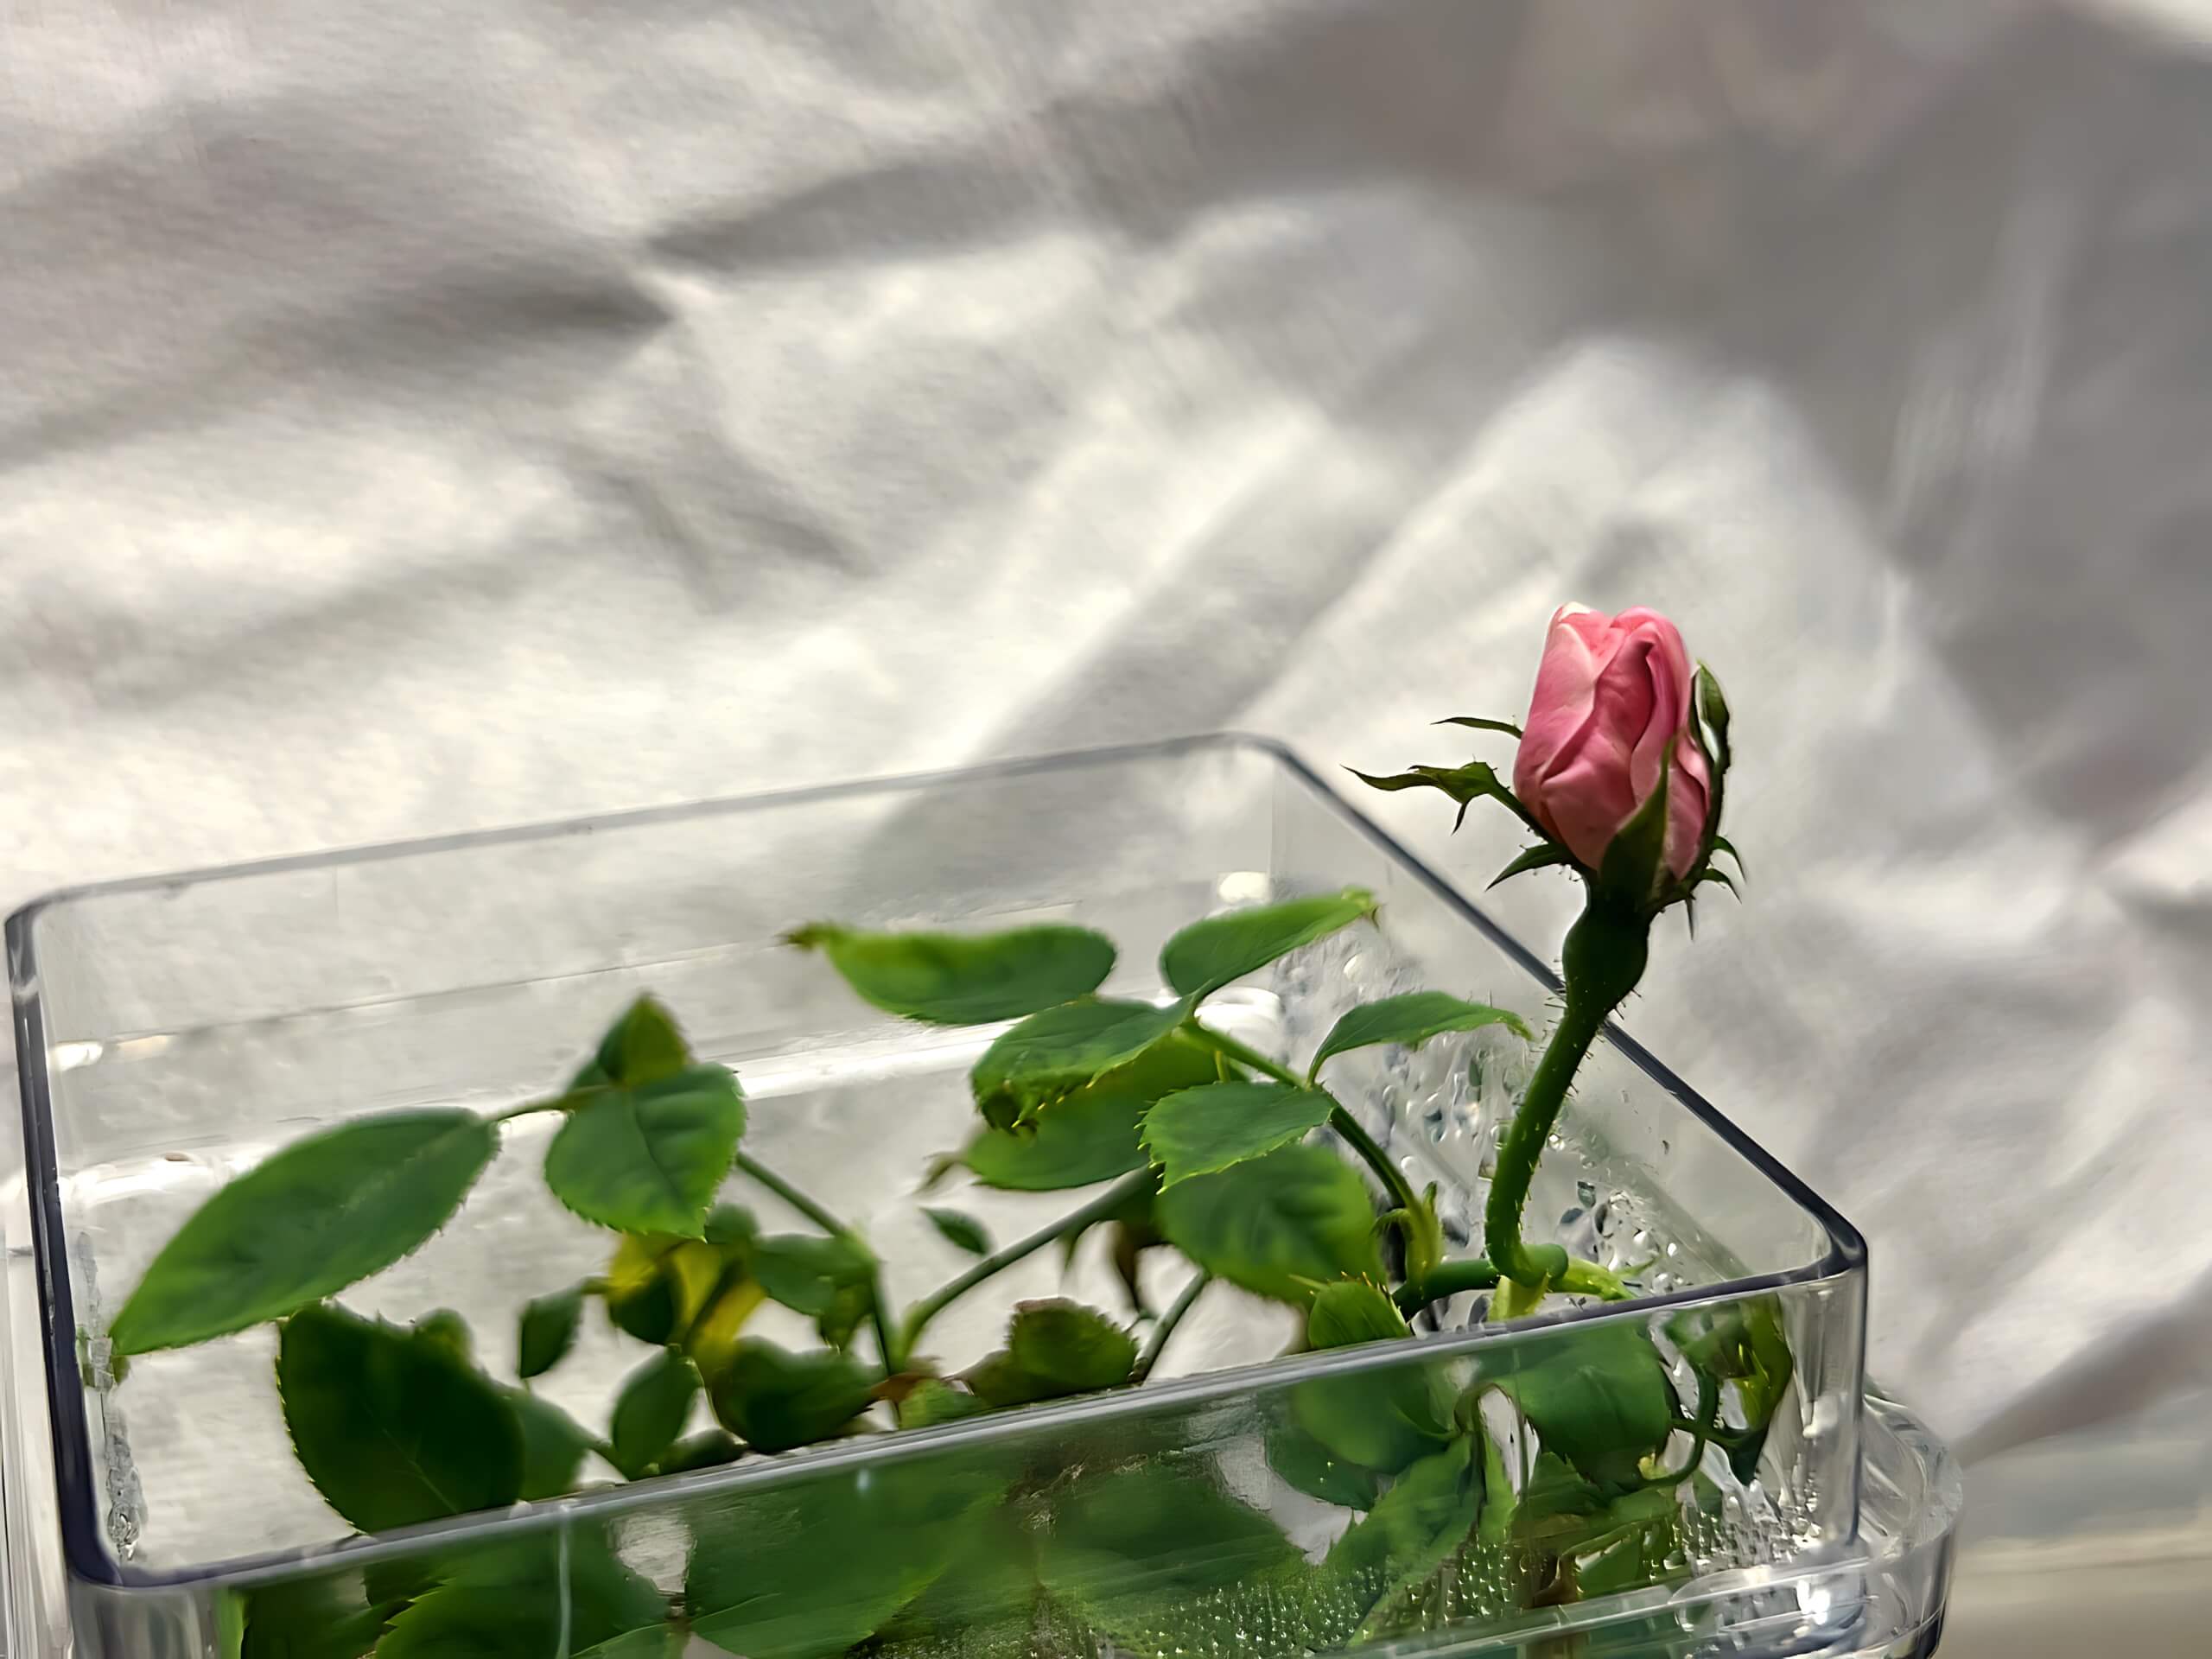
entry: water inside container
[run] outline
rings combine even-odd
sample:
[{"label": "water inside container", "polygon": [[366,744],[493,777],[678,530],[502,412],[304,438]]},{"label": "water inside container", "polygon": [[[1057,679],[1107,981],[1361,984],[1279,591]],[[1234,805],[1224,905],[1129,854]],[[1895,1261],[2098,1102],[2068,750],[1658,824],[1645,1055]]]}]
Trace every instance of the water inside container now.
[{"label": "water inside container", "polygon": [[[234,1139],[199,1139],[66,1175],[65,1210],[87,1363],[101,1524],[118,1560],[162,1570],[334,1541],[347,1532],[302,1474],[287,1443],[275,1385],[273,1329],[135,1359],[118,1385],[97,1335],[177,1225],[224,1182],[316,1125],[270,1122]],[[931,1160],[960,1147],[977,1126],[965,1073],[999,1028],[861,1027],[849,1039],[715,1039],[746,1022],[706,1001],[759,952],[612,974],[596,1000],[610,1006],[642,986],[661,991],[691,1027],[704,1055],[737,1069],[752,1106],[746,1148],[856,1224],[882,1259],[887,1296],[903,1306],[957,1274],[969,1261],[921,1212],[923,1201],[966,1211],[1003,1243],[1065,1215],[1086,1193],[1000,1193],[958,1176],[921,1193]],[[525,1116],[505,1125],[503,1151],[454,1221],[417,1254],[343,1294],[345,1306],[401,1322],[449,1307],[470,1324],[481,1362],[498,1377],[515,1376],[516,1315],[523,1303],[602,1271],[613,1241],[551,1198],[537,1167],[555,1120]],[[1332,1084],[1419,1184],[1435,1182],[1452,1245],[1478,1249],[1487,1160],[1531,1063],[1525,1044],[1497,1029],[1436,1039],[1417,1052],[1370,1050],[1334,1063]],[[1654,1196],[1605,1177],[1568,1126],[1535,1191],[1529,1226],[1656,1290],[1734,1277]],[[196,1049],[245,1056],[257,1076],[321,1065],[361,1039],[360,1025],[434,1027],[448,1008],[380,1006],[297,1014],[239,1033],[143,1033],[56,1057],[76,1068],[115,1068],[123,1096],[140,1095],[156,1122],[165,1078],[194,1091],[211,1088],[209,1070],[183,1065]],[[1419,982],[1382,935],[1364,928],[1311,946],[1209,1004],[1207,1019],[1255,1046],[1301,1062],[1345,1008]],[[996,1348],[1016,1300],[1065,1294],[1128,1319],[1135,1316],[1100,1232],[1066,1261],[1044,1250],[957,1304],[931,1327],[926,1350],[955,1370]],[[1217,1284],[1178,1332],[1156,1375],[1163,1377],[1261,1364],[1287,1351],[1299,1333],[1291,1311]],[[1684,1526],[1682,1567],[1692,1569],[1786,1553],[1802,1531],[1803,1494],[1780,1503],[1755,1486]],[[648,1356],[593,1309],[573,1354],[535,1386],[584,1425],[603,1426],[625,1376]],[[1319,1644],[1329,1610],[1255,1604],[1224,1591],[1203,1621],[1221,1640],[1193,1651],[1289,1651]],[[1256,1461],[1224,1474],[1311,1553],[1324,1550],[1351,1516],[1287,1489]],[[1143,1257],[1141,1288],[1150,1310],[1168,1306],[1191,1270],[1164,1249]],[[774,1230],[812,1230],[779,1200],[735,1177],[724,1192]],[[460,1091],[480,1109],[541,1093],[553,1078],[524,1075]],[[479,1018],[510,1021],[541,987],[464,993]],[[752,1329],[794,1348],[815,1344],[798,1317],[770,1305]],[[1435,1309],[1422,1328],[1456,1331],[1480,1320],[1484,1299],[1465,1295]],[[1433,1611],[1446,1622],[1481,1610],[1478,1574]],[[588,1001],[571,977],[555,999],[564,1007]],[[584,1478],[616,1478],[594,1459]],[[570,1033],[580,1052],[595,1033]]]}]

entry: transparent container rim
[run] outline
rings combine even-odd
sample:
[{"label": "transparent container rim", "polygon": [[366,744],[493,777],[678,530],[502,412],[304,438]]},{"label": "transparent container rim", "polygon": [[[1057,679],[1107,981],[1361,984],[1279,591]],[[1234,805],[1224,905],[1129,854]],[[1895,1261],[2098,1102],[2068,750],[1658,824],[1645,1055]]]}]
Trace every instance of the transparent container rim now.
[{"label": "transparent container rim", "polygon": [[870,1466],[950,1446],[989,1444],[1065,1424],[1102,1422],[1179,1403],[1192,1407],[1250,1390],[1404,1363],[1412,1351],[1433,1361],[1466,1355],[1541,1326],[1648,1317],[1650,1311],[1735,1300],[1862,1272],[1868,1259],[1865,1239],[1853,1224],[1615,1024],[1605,1033],[1618,1050],[1823,1229],[1827,1248],[1819,1260],[1785,1270],[1530,1318],[1465,1332],[1426,1334],[1414,1341],[1291,1357],[1149,1385],[1144,1389],[734,1464],[723,1468],[444,1520],[382,1534],[156,1572],[117,1561],[100,1538],[84,1384],[79,1373],[32,928],[44,911],[79,900],[569,836],[740,814],[872,794],[906,792],[1214,751],[1249,753],[1274,763],[1553,994],[1560,987],[1548,966],[1386,831],[1343,798],[1281,741],[1236,731],[1163,740],[384,843],[61,888],[29,901],[7,918],[4,931],[13,1001],[35,1270],[44,1311],[45,1363],[61,1541],[67,1569],[79,1580],[112,1586],[165,1590],[217,1582],[242,1585],[337,1561],[365,1564],[437,1541],[514,1533],[584,1516],[615,1516],[671,1497],[740,1491],[856,1465]]}]

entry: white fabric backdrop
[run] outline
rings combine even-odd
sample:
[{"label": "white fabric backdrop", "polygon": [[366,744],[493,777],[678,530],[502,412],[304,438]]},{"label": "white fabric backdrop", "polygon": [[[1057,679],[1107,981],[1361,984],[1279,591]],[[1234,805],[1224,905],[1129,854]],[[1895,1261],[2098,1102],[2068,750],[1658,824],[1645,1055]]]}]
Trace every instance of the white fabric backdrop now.
[{"label": "white fabric backdrop", "polygon": [[[2186,3],[2067,10],[1980,0],[1853,4],[1321,0],[566,0],[0,1],[0,898],[118,874],[1229,724],[1280,732],[1319,761],[1389,766],[1455,753],[1429,717],[1519,708],[1557,601],[1669,608],[1731,689],[1742,749],[1731,829],[1751,863],[1750,904],[1711,906],[1694,950],[1669,943],[1634,1028],[1866,1228],[1877,1254],[1875,1364],[1974,1452],[2117,1409],[2212,1370],[2212,28]],[[1371,806],[1477,884],[1515,845],[1488,819],[1449,843],[1442,805],[1397,797]],[[1535,878],[1501,895],[1507,920],[1548,947],[1568,899]]]}]

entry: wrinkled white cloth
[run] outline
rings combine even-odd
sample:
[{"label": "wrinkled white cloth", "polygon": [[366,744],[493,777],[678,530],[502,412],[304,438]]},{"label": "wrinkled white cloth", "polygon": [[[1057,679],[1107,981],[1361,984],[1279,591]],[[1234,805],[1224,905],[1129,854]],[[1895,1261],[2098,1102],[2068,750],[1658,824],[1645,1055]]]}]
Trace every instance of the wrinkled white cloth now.
[{"label": "wrinkled white cloth", "polygon": [[[1233,724],[1278,732],[1320,764],[1464,759],[1444,713],[1518,714],[1555,603],[1670,611],[1739,711],[1731,829],[1751,865],[1747,904],[1706,904],[1694,948],[1670,930],[1632,1028],[1864,1227],[1876,1252],[1873,1366],[1972,1451],[1986,1451],[2212,1373],[2212,33],[2198,5],[1868,4],[1317,0],[483,2],[0,0],[0,869],[10,903],[53,884]],[[1475,887],[1517,845],[1508,822],[1404,795],[1363,803]],[[1570,897],[1535,876],[1494,895],[1509,924],[1551,950]]]}]

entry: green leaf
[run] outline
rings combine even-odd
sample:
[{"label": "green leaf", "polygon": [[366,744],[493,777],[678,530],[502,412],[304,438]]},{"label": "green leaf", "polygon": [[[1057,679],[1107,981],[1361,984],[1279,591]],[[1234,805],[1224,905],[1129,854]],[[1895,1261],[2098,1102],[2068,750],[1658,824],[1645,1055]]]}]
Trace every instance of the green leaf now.
[{"label": "green leaf", "polygon": [[1183,1003],[1158,1007],[1147,1003],[1088,999],[1053,1007],[1024,1019],[994,1041],[974,1068],[970,1080],[976,1101],[992,1127],[1005,1129],[1035,1115],[1039,1108],[1096,1082],[1111,1071],[1127,1065],[1174,1031],[1188,1012]]},{"label": "green leaf", "polygon": [[741,1267],[729,1268],[697,1319],[684,1331],[681,1345],[709,1384],[732,1360],[746,1325],[767,1297],[764,1288]]},{"label": "green leaf", "polygon": [[1091,930],[1060,925],[1028,926],[979,936],[925,932],[878,933],[857,931],[830,924],[815,924],[794,931],[786,940],[803,948],[820,949],[861,997],[887,1012],[935,1024],[973,1025],[1019,1018],[1087,995],[1105,980],[1116,954],[1111,941]]},{"label": "green leaf", "polygon": [[993,1248],[989,1234],[982,1224],[970,1215],[947,1208],[924,1206],[924,1213],[942,1236],[959,1249],[978,1256],[988,1255]]},{"label": "green leaf", "polygon": [[1479,1437],[1484,1487],[1484,1507],[1478,1530],[1478,1544],[1487,1548],[1503,1543],[1510,1535],[1519,1500],[1504,1463],[1503,1451],[1485,1433]]},{"label": "green leaf", "polygon": [[1634,1486],[1642,1479],[1640,1460],[1664,1447],[1679,1407],[1664,1362],[1643,1331],[1611,1323],[1560,1332],[1541,1344],[1542,1358],[1516,1361],[1521,1369],[1496,1380],[1499,1389],[1515,1401],[1548,1449],[1560,1456],[1601,1490],[1611,1494]]},{"label": "green leaf", "polygon": [[1668,870],[1665,860],[1670,795],[1670,753],[1662,750],[1660,772],[1654,790],[1610,841],[1601,861],[1598,880],[1599,887],[1640,912],[1647,909]]},{"label": "green leaf", "polygon": [[1391,1485],[1364,1519],[1354,1524],[1332,1546],[1320,1569],[1325,1578],[1340,1585],[1372,1588],[1370,1609],[1385,1607],[1395,1596],[1425,1580],[1474,1530],[1481,1512],[1483,1489],[1471,1471],[1472,1441],[1462,1437],[1414,1463]]},{"label": "green leaf", "polygon": [[1472,761],[1463,766],[1449,768],[1418,766],[1399,774],[1380,777],[1350,769],[1364,783],[1378,790],[1394,791],[1422,787],[1437,789],[1459,804],[1460,810],[1454,824],[1454,831],[1464,823],[1466,807],[1475,799],[1486,798],[1498,800],[1540,835],[1547,833],[1489,764]]},{"label": "green leaf", "polygon": [[1698,713],[1706,726],[1711,729],[1715,745],[1715,759],[1724,771],[1728,762],[1730,711],[1717,679],[1705,664],[1700,663],[1694,682]]},{"label": "green leaf", "polygon": [[375,1646],[385,1619],[384,1610],[370,1606],[348,1577],[327,1576],[301,1580],[278,1580],[253,1586],[242,1592],[244,1625],[238,1659],[359,1659]]},{"label": "green leaf", "polygon": [[841,1353],[830,1349],[795,1354],[760,1338],[747,1338],[735,1344],[732,1361],[709,1381],[715,1414],[726,1427],[754,1449],[772,1452],[790,1450],[832,1435],[869,1407],[874,1381],[867,1371]]},{"label": "green leaf", "polygon": [[1375,1045],[1395,1044],[1413,1048],[1438,1035],[1502,1023],[1523,1039],[1533,1041],[1533,1035],[1522,1020],[1510,1011],[1462,1000],[1441,992],[1421,991],[1389,997],[1353,1008],[1339,1019],[1315,1054],[1309,1074],[1317,1076],[1325,1062],[1342,1052]]},{"label": "green leaf", "polygon": [[1139,1351],[1134,1337],[1103,1314],[1062,1298],[1020,1303],[1011,1321],[1007,1348],[982,1361],[966,1378],[974,1393],[988,1405],[1009,1407],[1104,1389],[1127,1383]]},{"label": "green leaf", "polygon": [[286,1426],[302,1468],[332,1508],[362,1533],[381,1532],[443,1516],[505,1507],[520,1497],[524,1469],[523,1434],[514,1407],[500,1389],[439,1342],[319,1304],[293,1314],[281,1328],[277,1374]]},{"label": "green leaf", "polygon": [[817,1332],[830,1346],[842,1350],[874,1305],[875,1258],[858,1241],[844,1236],[775,1235],[760,1237],[751,1249],[748,1267],[762,1290],[773,1300],[815,1319]]},{"label": "green leaf", "polygon": [[1739,875],[1746,874],[1744,869],[1744,862],[1738,851],[1726,836],[1715,835],[1712,839],[1712,851],[1727,854],[1736,862]]},{"label": "green leaf", "polygon": [[691,1068],[692,1061],[690,1047],[666,1007],[648,994],[639,997],[607,1032],[592,1061],[579,1071],[569,1086],[572,1092],[611,1084],[634,1086],[657,1081]]},{"label": "green leaf", "polygon": [[830,1346],[842,1351],[849,1349],[853,1336],[868,1316],[872,1304],[872,1286],[858,1285],[843,1287],[830,1311],[817,1317],[816,1323],[817,1333]]},{"label": "green leaf", "polygon": [[1573,855],[1563,844],[1548,842],[1526,849],[1511,861],[1487,886],[1493,888],[1516,874],[1535,869],[1576,863]]},{"label": "green leaf", "polygon": [[973,1464],[967,1456],[917,1458],[859,1471],[834,1470],[752,1502],[717,1507],[697,1516],[683,1599],[696,1634],[725,1652],[751,1659],[832,1659],[875,1632],[939,1577],[975,1536],[1004,1491],[1004,1478]]},{"label": "green leaf", "polygon": [[519,1388],[504,1392],[517,1415],[523,1442],[523,1473],[518,1497],[531,1502],[563,1496],[574,1491],[585,1456],[594,1445],[594,1438],[555,1404]]},{"label": "green leaf", "polygon": [[750,1211],[740,1205],[724,1203],[715,1205],[709,1212],[703,1227],[705,1241],[722,1251],[726,1258],[734,1259],[747,1251],[759,1234],[758,1222]]},{"label": "green leaf", "polygon": [[1523,734],[1522,728],[1511,721],[1478,717],[1454,716],[1438,721],[1433,723],[1499,732],[1520,739]]},{"label": "green leaf", "polygon": [[1056,1102],[1018,1130],[986,1128],[979,1131],[960,1154],[961,1160],[984,1185],[1014,1191],[1057,1191],[1109,1180],[1143,1167],[1147,1160],[1138,1139],[1141,1118],[1152,1103],[1177,1090],[1214,1080],[1217,1074],[1213,1052],[1180,1033],[1159,1041],[1130,1062]]},{"label": "green leaf", "polygon": [[556,1653],[582,1659],[639,1659],[677,1652],[676,1631],[667,1624],[668,1606],[649,1581],[623,1566],[596,1533],[572,1527],[566,1540],[543,1534],[469,1556],[440,1576],[442,1580],[396,1617],[377,1649],[378,1659],[543,1659]]},{"label": "green leaf", "polygon": [[584,1288],[580,1285],[527,1302],[520,1317],[518,1375],[525,1380],[542,1375],[557,1364],[571,1349],[581,1321]]},{"label": "green leaf", "polygon": [[583,1218],[626,1232],[702,1236],[707,1209],[728,1171],[747,1118],[738,1080],[724,1067],[700,1066],[633,1087],[616,1085],[583,1093],[547,1150],[543,1174],[556,1197]]},{"label": "green leaf", "polygon": [[1109,1472],[1084,1474],[1058,1493],[1050,1529],[1039,1550],[1039,1574],[1050,1591],[1102,1616],[1110,1628],[1120,1622],[1116,1611],[1165,1597],[1183,1599],[1250,1581],[1292,1565],[1298,1554],[1271,1520],[1226,1494],[1211,1479],[1157,1461]]},{"label": "green leaf", "polygon": [[1735,880],[1716,867],[1709,866],[1697,875],[1694,886],[1709,883],[1717,883],[1725,887],[1740,901],[1742,895]]},{"label": "green leaf", "polygon": [[[1306,1381],[1295,1386],[1290,1397],[1293,1417],[1303,1432],[1335,1459],[1392,1474],[1431,1453],[1452,1436],[1455,1390],[1446,1366],[1409,1352],[1402,1363]],[[1388,1294],[1366,1281],[1344,1280],[1327,1286],[1316,1294],[1307,1319],[1307,1344],[1318,1351],[1410,1338],[1410,1329]]]},{"label": "green leaf", "polygon": [[1316,1294],[1307,1313],[1307,1345],[1313,1350],[1326,1350],[1409,1338],[1412,1333],[1406,1319],[1388,1294],[1369,1281],[1347,1279],[1325,1287]]},{"label": "green leaf", "polygon": [[664,1236],[625,1236],[613,1252],[606,1274],[602,1296],[611,1320],[620,1331],[655,1347],[672,1341],[687,1331],[706,1305],[723,1274],[725,1265],[721,1251],[711,1244]]},{"label": "green leaf", "polygon": [[1523,1535],[1558,1535],[1566,1530],[1556,1524],[1561,1517],[1586,1518],[1603,1510],[1606,1496],[1600,1488],[1578,1473],[1564,1457],[1554,1451],[1540,1451],[1520,1498]]},{"label": "green leaf", "polygon": [[1071,1095],[1020,1129],[979,1129],[958,1158],[984,1185],[1010,1191],[1055,1191],[1100,1183],[1143,1166],[1147,1160],[1139,1140],[1140,1122],[1149,1101],[1104,1093],[1104,1084]]},{"label": "green leaf", "polygon": [[632,1372],[624,1383],[613,1411],[610,1439],[616,1465],[629,1479],[641,1479],[681,1433],[700,1388],[699,1375],[690,1359],[675,1350],[664,1350]]},{"label": "green leaf", "polygon": [[901,1428],[927,1427],[982,1414],[991,1409],[985,1402],[937,1377],[921,1377],[896,1407],[897,1421]]},{"label": "green leaf", "polygon": [[448,1221],[498,1147],[497,1133],[489,1124],[466,1111],[440,1110],[383,1113],[296,1142],[222,1188],[195,1212],[157,1255],[108,1332],[118,1356],[134,1355],[194,1344],[288,1315],[391,1265],[417,1248]]},{"label": "green leaf", "polygon": [[1036,1548],[1020,1505],[1008,1504],[962,1521],[962,1546],[942,1573],[879,1632],[870,1650],[880,1659],[1032,1659],[1091,1650],[1088,1631],[1066,1644],[1057,1641],[1048,1621],[1071,1622],[1066,1613],[1052,1608],[1036,1576]]},{"label": "green leaf", "polygon": [[1795,1360],[1783,1329],[1780,1306],[1770,1297],[1762,1297],[1745,1303],[1685,1310],[1668,1321],[1668,1333],[1694,1368],[1716,1382],[1734,1382],[1745,1427],[1727,1448],[1729,1461],[1739,1481],[1753,1478],[1772,1421],[1794,1378]]},{"label": "green leaf", "polygon": [[1163,948],[1160,963],[1164,977],[1179,994],[1194,1003],[1292,951],[1376,913],[1375,895],[1362,888],[1347,888],[1339,893],[1300,898],[1272,905],[1242,909],[1193,924],[1174,934]]},{"label": "green leaf", "polygon": [[796,1312],[817,1319],[833,1312],[842,1292],[868,1285],[874,1268],[874,1258],[858,1243],[847,1236],[811,1235],[767,1235],[755,1242],[750,1262],[751,1272],[769,1297]]},{"label": "green leaf", "polygon": [[439,1308],[413,1321],[412,1327],[416,1340],[440,1344],[463,1363],[473,1364],[475,1359],[473,1334],[461,1315],[451,1308]]},{"label": "green leaf", "polygon": [[1594,1555],[1578,1563],[1577,1586],[1585,1598],[1614,1595],[1687,1574],[1685,1569],[1674,1564],[1679,1549],[1680,1510],[1672,1491],[1655,1490],[1630,1494],[1614,1501],[1595,1522],[1592,1529],[1600,1538],[1610,1535],[1612,1541]]},{"label": "green leaf", "polygon": [[1143,1141],[1163,1173],[1163,1190],[1293,1144],[1327,1121],[1335,1103],[1327,1094],[1269,1083],[1228,1082],[1205,1085],[1168,1096],[1152,1108],[1145,1119]]},{"label": "green leaf", "polygon": [[688,1436],[669,1447],[657,1461],[658,1472],[665,1475],[686,1472],[725,1465],[740,1459],[746,1449],[735,1438],[721,1429],[709,1429]]},{"label": "green leaf", "polygon": [[1396,1472],[1450,1439],[1452,1393],[1449,1379],[1437,1363],[1408,1358],[1400,1365],[1313,1380],[1297,1384],[1292,1396],[1292,1412],[1298,1427],[1331,1457],[1384,1474]]},{"label": "green leaf", "polygon": [[1325,1147],[1291,1146],[1216,1173],[1186,1180],[1160,1193],[1156,1211],[1167,1240],[1213,1274],[1263,1296],[1304,1306],[1319,1287],[1341,1277],[1382,1277],[1376,1241],[1374,1205],[1359,1175]]},{"label": "green leaf", "polygon": [[1271,1468],[1291,1487],[1325,1503],[1360,1510],[1370,1510],[1380,1495],[1382,1475],[1375,1470],[1340,1457],[1319,1440],[1293,1425],[1281,1425],[1270,1431],[1266,1439],[1266,1458]]}]

